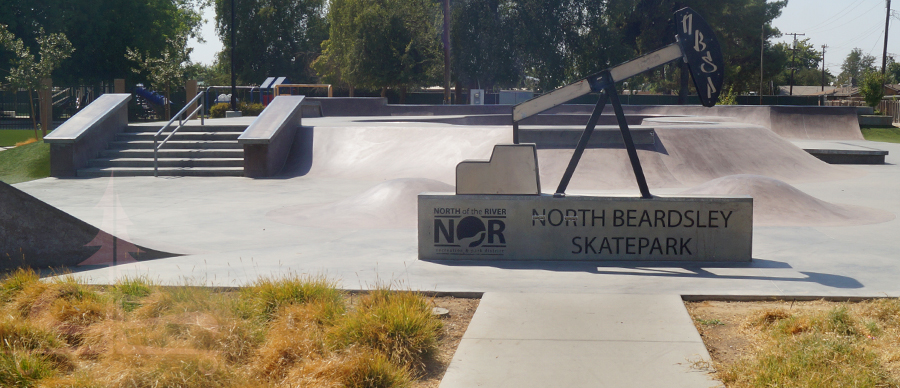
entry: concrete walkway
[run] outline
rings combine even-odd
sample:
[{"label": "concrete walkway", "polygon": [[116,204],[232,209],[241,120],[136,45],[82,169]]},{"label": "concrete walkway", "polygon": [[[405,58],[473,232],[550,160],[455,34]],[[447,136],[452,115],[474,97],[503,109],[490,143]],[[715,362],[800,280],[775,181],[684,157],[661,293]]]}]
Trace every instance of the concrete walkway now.
[{"label": "concrete walkway", "polygon": [[706,349],[679,297],[670,295],[537,294],[520,293],[485,293],[441,383],[440,388],[493,387],[497,388],[548,387],[587,388],[632,387],[706,388],[720,385],[703,370],[692,367],[695,361],[710,360]]}]

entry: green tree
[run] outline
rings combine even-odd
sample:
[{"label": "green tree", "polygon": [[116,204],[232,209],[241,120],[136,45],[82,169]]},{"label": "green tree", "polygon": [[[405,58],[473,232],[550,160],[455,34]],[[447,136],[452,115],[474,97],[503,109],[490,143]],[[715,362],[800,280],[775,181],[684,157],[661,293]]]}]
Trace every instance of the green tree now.
[{"label": "green tree", "polygon": [[438,25],[440,12],[437,3],[427,0],[336,0],[331,3],[328,16],[330,27],[329,39],[323,43],[324,52],[313,65],[321,77],[331,79],[339,77],[341,81],[354,87],[381,89],[384,96],[387,88],[398,87],[403,101],[407,88],[438,83],[442,72],[442,57]]},{"label": "green tree", "polygon": [[132,68],[133,72],[146,75],[152,87],[156,89],[163,88],[166,99],[165,110],[166,119],[171,117],[170,106],[171,86],[181,84],[190,63],[190,53],[192,49],[187,46],[186,37],[177,37],[168,41],[169,45],[157,58],[149,53],[142,53],[133,49],[127,49],[125,57],[138,65]]},{"label": "green tree", "polygon": [[186,67],[186,78],[197,80],[199,85],[204,86],[230,85],[230,65],[226,62],[222,60],[220,55],[212,64],[208,65],[200,63],[192,63]]},{"label": "green tree", "polygon": [[[735,93],[741,94],[745,91],[758,89],[761,30],[765,30],[766,39],[780,36],[780,32],[771,26],[771,22],[781,14],[781,10],[787,5],[787,1],[745,0],[609,0],[608,15],[611,21],[620,31],[624,45],[631,49],[633,55],[644,54],[673,42],[675,31],[672,15],[675,11],[683,7],[690,7],[699,13],[715,31],[721,45],[726,65],[726,83],[734,88]],[[774,74],[781,70],[766,66],[765,73]],[[668,71],[665,76],[674,78],[678,76],[678,71]],[[767,59],[770,55],[768,46],[765,53]]]},{"label": "green tree", "polygon": [[[295,83],[310,83],[316,80],[315,74],[310,68],[310,64],[321,53],[321,42],[326,39],[328,30],[325,18],[325,0],[235,0],[235,45],[234,62],[237,78],[241,84],[261,83],[268,76],[285,76]],[[231,0],[215,0],[216,14],[216,30],[225,47],[223,63],[231,64]]]},{"label": "green tree", "polygon": [[[38,139],[36,118],[33,100],[33,91],[39,89],[42,79],[51,77],[53,72],[74,50],[64,34],[46,34],[43,28],[39,30],[37,40],[39,47],[38,55],[39,59],[35,58],[34,54],[27,48],[22,40],[17,38],[8,30],[6,25],[0,24],[0,45],[13,53],[12,65],[6,78],[11,90],[27,89],[29,94],[29,105],[31,109],[31,115],[36,138]],[[47,128],[42,128],[43,135],[47,135]]]},{"label": "green tree", "polygon": [[859,90],[867,105],[876,108],[884,96],[884,89],[885,77],[880,72],[872,70],[874,71],[869,71],[864,74]]},{"label": "green tree", "polygon": [[[822,84],[821,61],[821,51],[815,49],[815,46],[811,44],[809,39],[805,39],[797,41],[796,50],[792,51],[792,44],[788,43],[778,43],[774,45],[774,51],[777,53],[772,56],[779,59],[778,63],[783,63],[783,70],[773,78],[776,85],[790,85],[792,56],[794,57],[793,61],[793,65],[795,69],[793,85],[817,86]],[[834,80],[834,76],[826,70],[825,84],[828,84]]]},{"label": "green tree", "polygon": [[854,48],[845,59],[841,67],[842,72],[838,77],[838,82],[841,84],[849,84],[853,86],[857,86],[865,73],[875,70],[875,57],[864,53],[862,49]]},{"label": "green tree", "polygon": [[516,86],[521,79],[521,71],[514,57],[513,34],[509,13],[503,11],[507,4],[500,0],[463,0],[453,2],[451,13],[451,66],[453,77],[459,82],[471,88],[493,89],[495,85],[506,87]]},{"label": "green tree", "polygon": [[886,82],[895,84],[900,83],[900,63],[895,62],[890,56],[888,59],[886,75]]},{"label": "green tree", "polygon": [[[137,1],[103,0],[80,1],[62,0],[44,0],[37,2],[30,0],[2,0],[0,4],[0,24],[8,24],[10,30],[23,41],[25,46],[35,52],[38,47],[37,37],[41,26],[49,33],[62,33],[67,36],[75,50],[70,58],[62,64],[55,76],[55,84],[75,83],[94,84],[125,76],[131,65],[124,56],[127,48],[158,55],[165,49],[167,40],[182,36],[197,37],[202,20],[200,9],[208,0],[147,0]],[[7,67],[12,56],[0,54],[0,68]]]}]

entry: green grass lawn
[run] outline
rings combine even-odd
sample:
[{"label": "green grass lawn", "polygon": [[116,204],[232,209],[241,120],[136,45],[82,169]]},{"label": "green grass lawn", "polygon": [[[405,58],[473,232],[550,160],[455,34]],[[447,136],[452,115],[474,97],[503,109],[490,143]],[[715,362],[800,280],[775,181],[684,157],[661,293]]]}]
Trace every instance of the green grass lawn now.
[{"label": "green grass lawn", "polygon": [[29,139],[34,138],[34,130],[17,130],[0,130],[0,147],[9,147],[13,146],[17,143],[25,141]]},{"label": "green grass lawn", "polygon": [[873,141],[883,142],[900,143],[900,128],[893,127],[889,128],[861,128],[861,132],[866,140]]},{"label": "green grass lawn", "polygon": [[33,180],[48,177],[50,173],[49,145],[41,141],[5,150],[7,151],[0,151],[0,181],[11,184]]}]

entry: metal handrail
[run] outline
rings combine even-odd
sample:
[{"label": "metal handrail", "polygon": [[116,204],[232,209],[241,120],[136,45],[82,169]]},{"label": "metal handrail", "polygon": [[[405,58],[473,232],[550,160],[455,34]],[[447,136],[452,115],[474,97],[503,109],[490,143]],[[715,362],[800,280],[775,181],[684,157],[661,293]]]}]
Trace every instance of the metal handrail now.
[{"label": "metal handrail", "polygon": [[[198,107],[192,112],[182,121],[181,117],[190,106],[203,96],[205,95],[205,92],[201,90],[193,99],[186,103],[184,107],[170,119],[168,123],[163,126],[159,131],[154,134],[154,176],[158,178],[158,150],[163,147],[175,133],[184,126],[184,122],[188,121],[192,118],[205,107],[204,103],[200,102]],[[177,118],[180,124],[158,145],[158,138]],[[200,114],[201,125],[205,125],[204,120],[204,112]]]}]

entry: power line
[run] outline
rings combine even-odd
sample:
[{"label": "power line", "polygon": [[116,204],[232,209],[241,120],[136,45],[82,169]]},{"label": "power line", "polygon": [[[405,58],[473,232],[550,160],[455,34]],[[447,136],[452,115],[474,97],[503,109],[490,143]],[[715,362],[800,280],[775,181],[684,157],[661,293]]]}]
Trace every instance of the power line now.
[{"label": "power line", "polygon": [[836,13],[832,16],[823,20],[820,23],[805,29],[808,31],[813,32],[818,32],[818,30],[825,28],[830,29],[834,27],[827,24],[838,18],[845,16],[845,11],[851,8],[856,6],[861,0],[857,0],[849,5],[845,8]]}]

